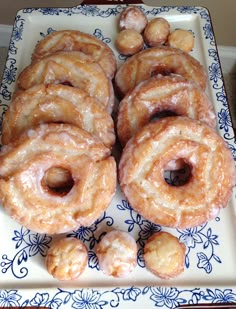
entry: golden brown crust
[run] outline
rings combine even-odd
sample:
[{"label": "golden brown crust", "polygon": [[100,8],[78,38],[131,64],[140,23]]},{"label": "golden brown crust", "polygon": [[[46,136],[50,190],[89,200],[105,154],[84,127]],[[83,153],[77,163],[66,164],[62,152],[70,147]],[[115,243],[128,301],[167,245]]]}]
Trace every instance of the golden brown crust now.
[{"label": "golden brown crust", "polygon": [[53,84],[45,85],[41,84],[20,92],[14,93],[14,97],[4,117],[2,125],[2,143],[6,144],[17,139],[24,131],[43,123],[65,123],[74,125],[87,131],[99,137],[106,146],[111,149],[114,144],[115,140],[114,125],[113,120],[109,114],[104,110],[96,99],[90,96],[81,89],[76,88],[63,85],[57,85]]},{"label": "golden brown crust", "polygon": [[204,91],[194,83],[187,80],[180,76],[175,75],[167,76],[155,76],[145,81],[141,82],[123,98],[119,105],[117,124],[117,131],[120,142],[124,146],[129,139],[142,127],[148,123],[152,118],[163,112],[170,112],[176,115],[185,116],[202,121],[212,127],[215,127],[216,123],[216,118],[212,103],[210,101]]},{"label": "golden brown crust", "polygon": [[[148,124],[140,130],[129,140],[124,149],[122,155],[119,165],[119,175],[120,185],[130,204],[136,211],[152,222],[166,226],[180,228],[194,227],[214,218],[218,215],[220,209],[226,207],[228,202],[232,195],[232,190],[235,183],[235,164],[231,153],[224,141],[213,129],[199,121],[184,117],[167,117]],[[186,164],[190,166],[191,176],[186,184],[179,186],[172,186],[167,183],[164,178],[164,172],[169,162],[175,160],[182,159]]]},{"label": "golden brown crust", "polygon": [[48,251],[46,258],[46,266],[47,270],[55,279],[63,281],[73,280],[77,279],[81,276],[85,269],[87,265],[88,261],[88,254],[86,246],[78,239],[74,238],[63,238],[55,241],[52,245]]},{"label": "golden brown crust", "polygon": [[[114,158],[110,157],[110,150],[104,146],[100,139],[83,130],[71,125],[50,123],[29,130],[20,136],[18,140],[3,147],[0,156],[0,200],[9,215],[18,222],[29,229],[42,233],[56,234],[62,233],[76,229],[80,226],[84,226],[91,225],[103,212],[108,206],[115,192],[116,186],[116,166]],[[60,194],[52,190],[45,185],[44,178],[45,173],[50,169],[55,167],[59,167],[70,172],[73,183],[72,188],[64,194]]]},{"label": "golden brown crust", "polygon": [[148,239],[144,247],[144,255],[143,255],[146,267],[154,274],[159,277],[163,279],[168,279],[173,278],[181,274],[184,270],[185,258],[185,254],[186,248],[184,244],[180,242],[178,238],[174,236],[167,232],[162,231],[154,234]]},{"label": "golden brown crust", "polygon": [[112,50],[109,46],[98,39],[94,36],[77,30],[62,30],[53,32],[48,35],[37,44],[32,55],[32,60],[35,61],[40,59],[53,53],[61,51],[79,51],[92,57],[94,61],[99,63],[106,73],[109,78],[113,79],[116,69],[116,61],[115,56]]},{"label": "golden brown crust", "polygon": [[77,51],[71,51],[69,52],[58,52],[44,57],[26,67],[20,74],[18,78],[18,85],[19,89],[27,89],[33,86],[41,84],[48,84],[52,83],[57,84],[68,84],[74,87],[84,89],[90,96],[95,97],[106,110],[111,114],[114,104],[114,93],[111,81],[105,74],[103,70],[99,64],[93,60],[93,58]]},{"label": "golden brown crust", "polygon": [[159,47],[154,47],[141,51],[127,59],[118,70],[115,77],[115,84],[121,96],[126,95],[128,91],[132,90],[138,83],[151,77],[151,76],[160,74],[164,75],[168,75],[172,73],[180,75],[187,79],[196,83],[205,91],[207,78],[206,73],[203,67],[195,58],[181,50],[165,46],[161,46]]}]

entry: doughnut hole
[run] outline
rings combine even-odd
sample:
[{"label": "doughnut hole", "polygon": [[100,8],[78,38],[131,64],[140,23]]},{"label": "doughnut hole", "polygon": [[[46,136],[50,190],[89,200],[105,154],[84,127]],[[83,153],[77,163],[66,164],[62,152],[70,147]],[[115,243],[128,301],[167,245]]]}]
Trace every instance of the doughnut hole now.
[{"label": "doughnut hole", "polygon": [[72,83],[69,81],[64,81],[59,84],[66,86],[73,87]]},{"label": "doughnut hole", "polygon": [[52,245],[49,249],[47,254],[45,263],[48,273],[58,280],[63,281],[75,280],[81,276],[85,270],[88,262],[88,252],[86,247],[82,241],[78,239],[74,238],[70,238],[66,237],[67,238],[58,239],[54,241]]},{"label": "doughnut hole", "polygon": [[119,20],[119,27],[121,30],[128,29],[133,29],[140,33],[142,33],[147,25],[148,23],[147,17],[146,16],[144,12],[139,8],[135,6],[130,6],[126,8],[121,12]]},{"label": "doughnut hole", "polygon": [[180,242],[178,238],[171,234],[167,232],[161,231],[162,232],[155,233],[150,237],[148,239],[144,247],[144,255],[143,255],[146,267],[150,271],[155,275],[163,279],[168,279],[173,278],[181,274],[184,270],[184,265],[186,248],[184,244]]},{"label": "doughnut hole", "polygon": [[171,186],[183,186],[189,182],[192,177],[192,165],[183,158],[176,158],[172,160],[171,160],[166,164],[164,168],[163,177],[166,183]]},{"label": "doughnut hole", "polygon": [[162,110],[157,112],[156,112],[153,114],[151,116],[149,120],[149,122],[152,122],[165,117],[169,117],[178,116],[178,115],[175,111],[167,110]]},{"label": "doughnut hole", "polygon": [[144,43],[143,38],[141,34],[135,30],[133,29],[125,29],[118,33],[115,43],[117,50],[122,54],[128,56],[130,56],[138,52],[143,49]]},{"label": "doughnut hole", "polygon": [[[182,186],[188,183],[189,182],[192,175],[192,166],[183,158],[175,158],[169,161],[168,161],[164,168],[163,176],[165,180],[165,182],[171,186]],[[174,117],[179,115],[175,112],[170,110],[163,110],[153,114],[150,119],[149,122],[157,121],[162,118],[169,117]]]},{"label": "doughnut hole", "polygon": [[189,31],[181,29],[177,29],[170,33],[167,40],[166,45],[169,46],[176,48],[178,48],[186,52],[190,52],[193,49],[194,45],[194,38],[193,34]]},{"label": "doughnut hole", "polygon": [[174,68],[168,68],[167,66],[163,65],[164,66],[159,65],[154,67],[153,67],[151,72],[150,77],[161,75],[162,76],[169,76],[173,74],[177,74]]},{"label": "doughnut hole", "polygon": [[74,181],[71,172],[67,169],[60,167],[51,167],[46,171],[42,180],[42,184],[43,188],[52,194],[55,194],[63,196],[69,193],[73,186],[74,185]]},{"label": "doughnut hole", "polygon": [[147,45],[151,47],[153,47],[164,44],[166,41],[170,32],[170,26],[169,22],[165,19],[161,17],[158,17],[148,22],[147,26],[144,31],[144,40]]}]

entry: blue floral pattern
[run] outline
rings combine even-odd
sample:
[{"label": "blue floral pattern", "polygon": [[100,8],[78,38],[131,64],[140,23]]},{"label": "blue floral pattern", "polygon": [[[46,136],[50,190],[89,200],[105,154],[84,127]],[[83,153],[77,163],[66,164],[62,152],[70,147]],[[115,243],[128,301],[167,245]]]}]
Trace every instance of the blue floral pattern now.
[{"label": "blue floral pattern", "polygon": [[24,278],[28,273],[28,268],[22,266],[22,263],[27,262],[29,258],[34,257],[37,253],[45,257],[51,241],[51,237],[43,234],[33,233],[28,230],[21,227],[20,231],[15,230],[14,232],[15,236],[11,239],[15,242],[15,249],[18,250],[13,258],[9,258],[7,254],[2,255],[2,261],[0,264],[3,274],[7,273],[10,270],[15,277],[19,279]]},{"label": "blue floral pattern", "polygon": [[[22,289],[4,289],[4,278],[13,278],[20,281],[26,279],[31,276],[32,259],[36,256],[45,257],[53,237],[32,232],[22,227],[13,230],[9,240],[14,246],[13,250],[4,249],[0,257],[0,306],[6,307],[17,306],[23,307],[28,306],[44,306],[52,308],[72,308],[85,309],[112,308],[128,306],[137,309],[137,304],[142,303],[150,307],[173,308],[182,304],[195,304],[203,302],[219,303],[228,302],[236,302],[236,287],[198,288],[170,287],[166,285],[154,286],[147,285],[142,287],[138,286],[122,287],[117,281],[117,287],[110,287],[105,289],[89,288],[64,289],[55,287],[50,289],[27,289],[27,293]],[[99,268],[95,250],[97,244],[103,235],[110,229],[119,227],[122,221],[122,229],[136,236],[138,247],[138,266],[142,272],[145,266],[143,258],[143,249],[146,241],[152,233],[161,231],[163,227],[150,222],[135,212],[121,194],[119,200],[100,218],[90,227],[82,227],[65,236],[78,238],[84,242],[88,249],[89,255],[88,268],[96,275]],[[11,40],[0,92],[0,102],[1,116],[0,123],[10,102],[18,73],[19,51],[22,45],[27,18],[33,15],[40,16],[60,17],[71,16],[91,18],[96,17],[102,23],[104,19],[118,16],[123,8],[123,5],[104,6],[88,5],[82,5],[71,8],[37,8],[23,9],[16,17]],[[204,8],[187,6],[174,7],[166,6],[155,8],[140,5],[140,7],[148,17],[154,17],[163,14],[191,14],[199,17],[203,36],[208,48],[207,67],[210,86],[215,102],[219,131],[228,144],[236,161],[236,150],[235,141],[231,118],[226,96],[218,54],[216,49],[211,21],[208,11]],[[218,228],[222,222],[218,216],[213,222],[196,228],[181,230],[176,230],[175,233],[186,246],[186,257],[185,261],[186,269],[192,269],[207,276],[214,272],[215,267],[223,263],[220,253],[221,233]],[[104,29],[99,28],[99,21],[97,27],[91,30],[92,34],[108,44],[112,44],[112,40]],[[39,32],[38,39],[43,37],[56,30],[56,25],[45,27]],[[173,185],[181,181],[181,175],[171,175],[167,180]],[[120,61],[124,61],[125,57],[117,56]]]},{"label": "blue floral pattern", "polygon": [[179,290],[175,287],[152,287],[154,286],[141,288],[136,287],[124,288],[116,288],[109,291],[103,291],[92,289],[77,289],[73,291],[57,288],[54,293],[42,292],[37,292],[35,295],[30,292],[28,294],[28,298],[24,300],[18,290],[0,291],[0,305],[4,307],[18,306],[22,307],[29,306],[33,306],[37,307],[42,306],[53,308],[97,309],[110,308],[115,308],[139,301],[139,298],[143,298],[146,305],[162,308],[167,308],[172,309],[184,304],[194,305],[203,302],[210,302],[215,304],[236,302],[236,293],[231,289],[201,289],[199,288]]},{"label": "blue floral pattern", "polygon": [[[179,230],[180,235],[179,239],[186,245],[187,249],[185,260],[185,264],[188,269],[190,266],[190,260],[189,258],[190,250],[201,244],[204,251],[197,252],[197,268],[204,269],[206,273],[212,273],[212,260],[218,263],[221,263],[221,259],[215,252],[215,246],[219,246],[218,235],[212,234],[212,230],[207,224],[203,224],[205,225],[201,226],[184,230]],[[216,217],[216,221],[220,221],[219,217]]]}]

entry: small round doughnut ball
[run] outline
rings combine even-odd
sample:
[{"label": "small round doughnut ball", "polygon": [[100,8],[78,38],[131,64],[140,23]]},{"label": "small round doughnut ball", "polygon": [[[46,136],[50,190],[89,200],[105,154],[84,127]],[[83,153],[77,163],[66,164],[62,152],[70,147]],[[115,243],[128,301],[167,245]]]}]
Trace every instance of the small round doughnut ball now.
[{"label": "small round doughnut ball", "polygon": [[168,279],[173,278],[179,275],[184,271],[185,255],[186,248],[184,244],[180,242],[178,238],[174,236],[167,232],[159,232],[152,235],[148,240],[144,247],[144,260],[147,268],[154,274],[160,278],[164,279]]},{"label": "small round doughnut ball", "polygon": [[117,230],[113,230],[105,235],[99,243],[96,249],[96,254],[99,262],[99,266],[105,275],[121,278],[127,277],[134,269],[137,264],[137,245],[134,239],[131,235],[126,232]]},{"label": "small round doughnut ball", "polygon": [[84,271],[88,262],[88,254],[86,246],[78,239],[74,238],[65,238],[55,241],[48,251],[46,259],[46,267],[48,272],[56,279],[63,281],[74,280],[78,278]]},{"label": "small round doughnut ball", "polygon": [[126,8],[121,12],[119,20],[119,27],[121,30],[126,29],[133,29],[140,33],[142,33],[146,26],[148,22],[147,18],[143,11],[139,8],[135,6],[130,6]]},{"label": "small round doughnut ball", "polygon": [[152,19],[148,24],[144,31],[144,40],[146,43],[148,45],[152,47],[160,45],[163,45],[166,41],[170,32],[170,26],[169,22],[165,19],[161,17],[157,17],[159,18]]},{"label": "small round doughnut ball", "polygon": [[186,52],[190,52],[193,49],[194,45],[194,38],[193,34],[189,31],[181,29],[177,29],[172,32],[169,35],[167,39],[166,45],[173,47],[178,48]]},{"label": "small round doughnut ball", "polygon": [[126,29],[119,32],[115,42],[117,49],[121,54],[129,56],[130,55],[132,55],[142,50],[143,49],[144,43],[143,38],[141,34],[135,30],[131,29]]}]

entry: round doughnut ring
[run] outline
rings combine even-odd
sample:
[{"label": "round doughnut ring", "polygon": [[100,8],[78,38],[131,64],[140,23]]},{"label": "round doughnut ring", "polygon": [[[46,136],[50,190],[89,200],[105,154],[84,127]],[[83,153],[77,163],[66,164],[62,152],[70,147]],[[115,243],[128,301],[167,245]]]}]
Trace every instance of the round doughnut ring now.
[{"label": "round doughnut ring", "polygon": [[[100,217],[109,204],[114,194],[116,186],[116,164],[114,158],[110,156],[110,151],[99,139],[87,132],[71,125],[61,124],[44,124],[34,129],[30,129],[15,142],[3,147],[0,156],[0,200],[7,213],[16,221],[31,230],[41,233],[57,234],[67,232],[82,226],[89,226]],[[45,177],[48,171],[55,166],[70,172],[73,184],[68,192],[61,192],[51,189],[47,184]]]},{"label": "round doughnut ring", "polygon": [[[200,225],[211,219],[215,218],[218,214],[220,209],[226,206],[232,194],[232,189],[235,183],[235,167],[233,158],[231,152],[226,146],[224,140],[213,129],[199,121],[184,117],[179,116],[175,117],[167,117],[148,124],[129,140],[123,151],[119,166],[119,177],[121,188],[128,200],[130,204],[140,215],[153,222],[165,226],[179,228],[188,228]],[[181,159],[190,167],[190,176],[188,180],[185,184],[178,186],[168,185],[164,178],[164,173],[169,161]]]},{"label": "round doughnut ring", "polygon": [[109,78],[113,79],[116,69],[116,61],[115,56],[111,48],[106,44],[92,35],[75,30],[63,30],[57,31],[51,33],[41,40],[36,46],[32,55],[32,61],[38,60],[47,55],[60,51],[79,51],[84,53],[92,57],[94,61],[99,63],[106,73]]},{"label": "round doughnut ring", "polygon": [[98,63],[94,62],[93,58],[77,51],[72,51],[70,52],[59,52],[45,57],[36,62],[33,63],[26,67],[20,74],[18,78],[18,87],[24,90],[39,84],[48,84],[52,83],[57,84],[68,84],[74,87],[83,89],[85,91],[91,96],[96,98],[103,107],[111,113],[114,105],[114,93],[111,81],[106,75],[101,67]]},{"label": "round doughnut ring", "polygon": [[127,59],[120,67],[117,72],[115,78],[115,84],[121,96],[124,96],[127,92],[135,87],[138,83],[151,77],[151,76],[160,74],[164,75],[168,75],[172,73],[180,75],[184,77],[188,80],[194,81],[197,84],[205,91],[207,78],[206,73],[202,65],[197,60],[187,53],[179,49],[165,46],[161,46],[159,47],[154,47],[141,51]]},{"label": "round doughnut ring", "polygon": [[203,90],[194,83],[183,78],[183,77],[176,75],[164,76],[158,75],[140,83],[124,97],[119,106],[117,124],[117,132],[122,146],[124,146],[131,136],[150,121],[154,117],[161,113],[168,112],[181,116],[185,116],[202,121],[215,128],[216,123],[216,116],[212,104]]},{"label": "round doughnut ring", "polygon": [[24,91],[20,91],[14,94],[14,97],[4,117],[2,125],[2,143],[7,144],[17,139],[21,133],[33,127],[42,123],[51,123],[49,122],[66,123],[71,124],[79,127],[99,137],[106,146],[111,149],[115,142],[114,123],[111,116],[98,104],[96,99],[88,95],[87,93],[80,89],[63,85],[50,84],[46,85],[40,84]]}]

